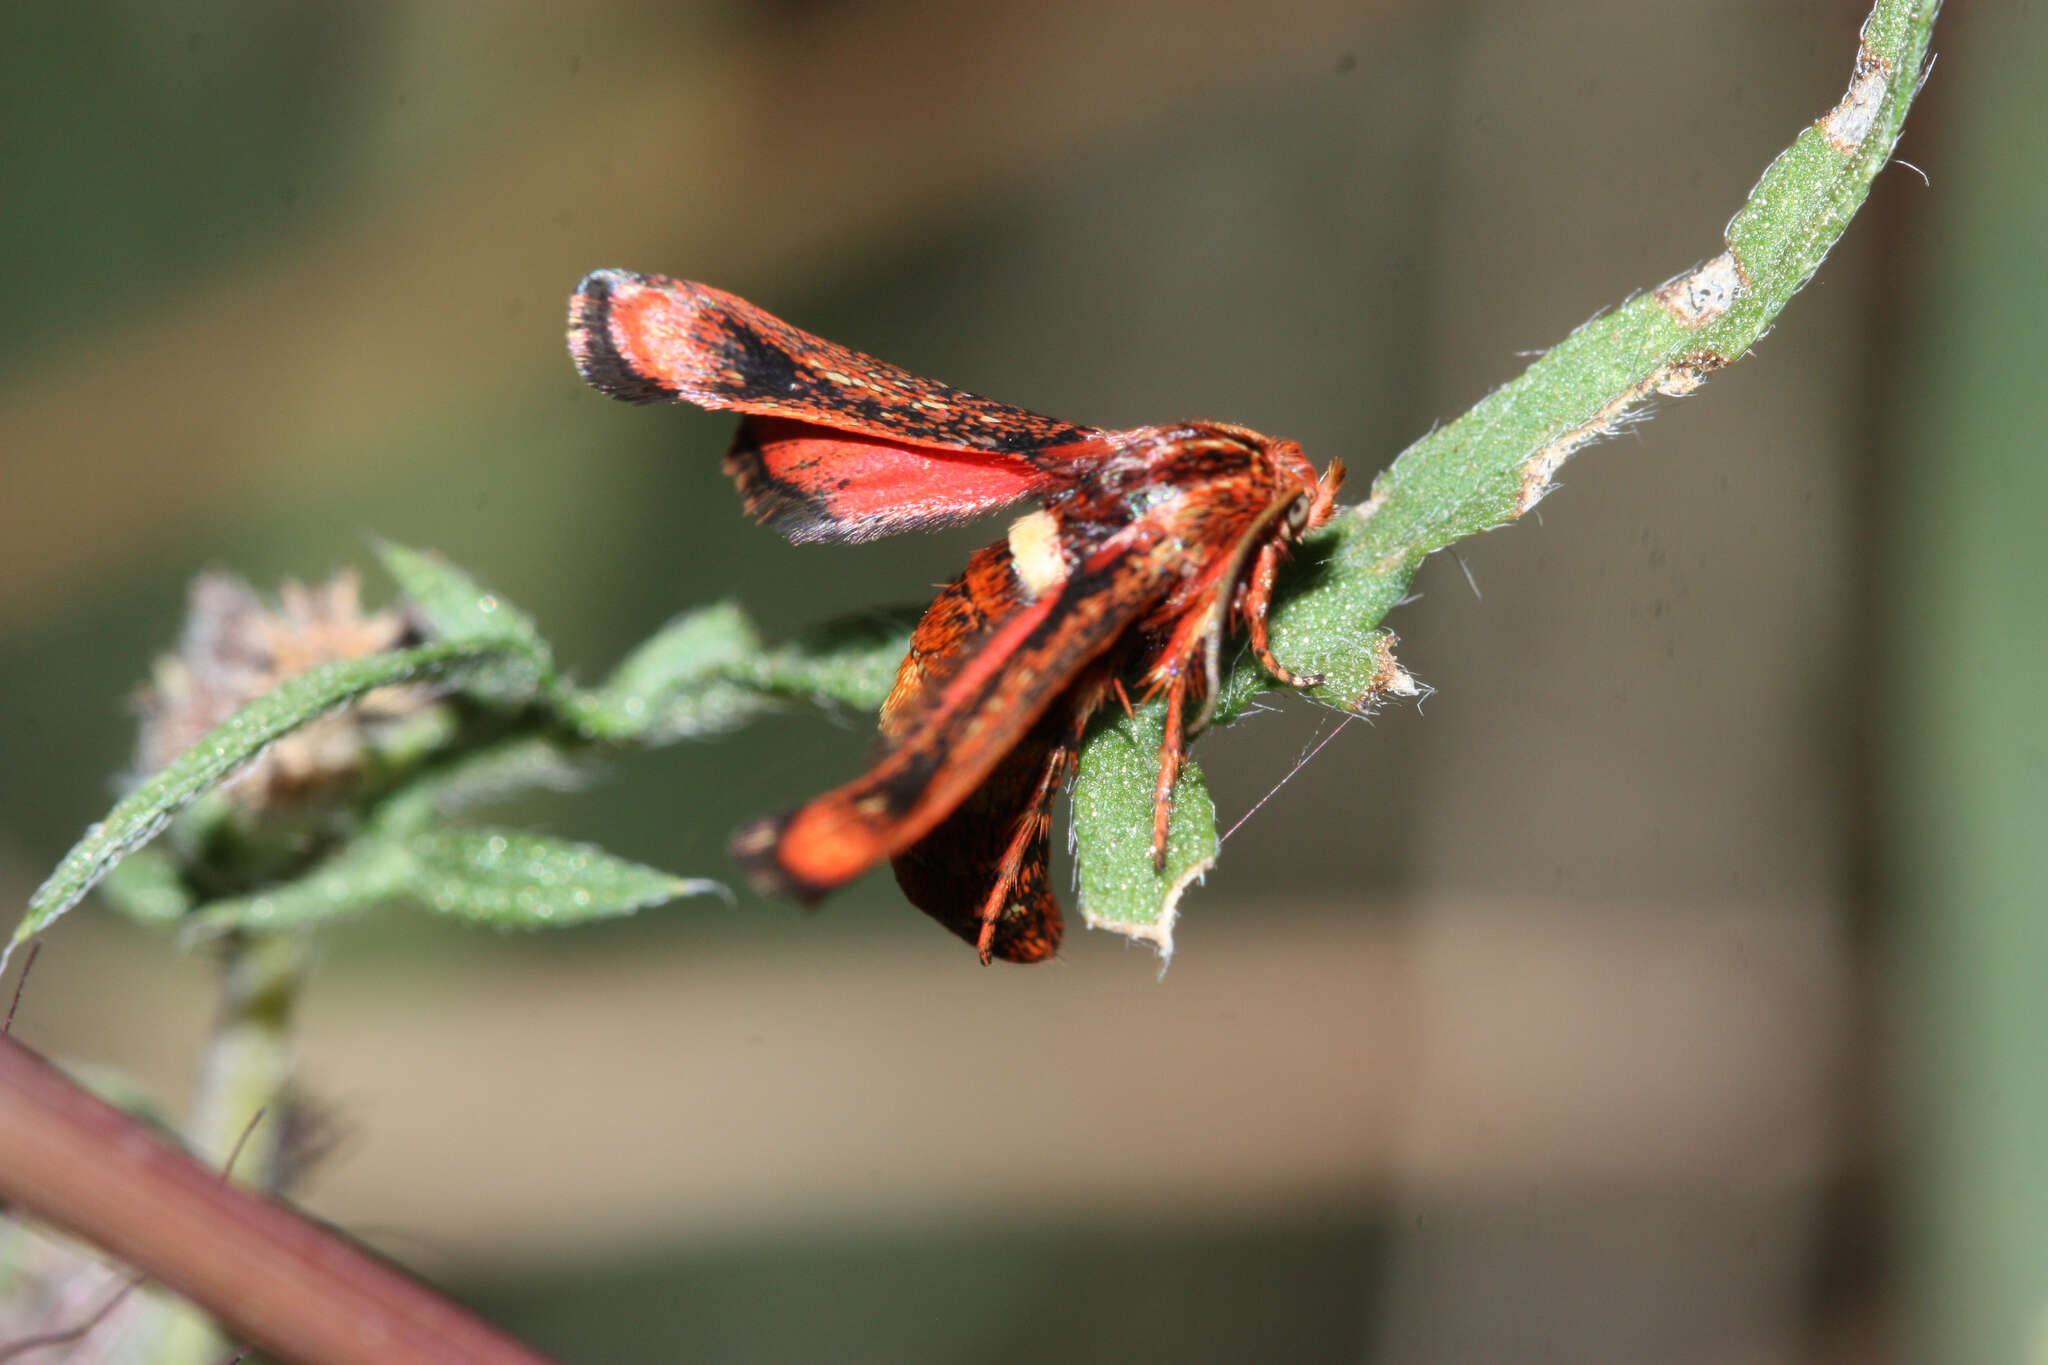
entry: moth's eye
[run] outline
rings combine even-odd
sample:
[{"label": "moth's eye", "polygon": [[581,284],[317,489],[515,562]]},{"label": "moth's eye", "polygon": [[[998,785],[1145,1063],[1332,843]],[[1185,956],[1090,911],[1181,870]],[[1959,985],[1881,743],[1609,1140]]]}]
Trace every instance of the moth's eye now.
[{"label": "moth's eye", "polygon": [[1290,533],[1299,534],[1305,526],[1310,513],[1310,500],[1304,496],[1295,500],[1290,506],[1286,514],[1286,526]]}]

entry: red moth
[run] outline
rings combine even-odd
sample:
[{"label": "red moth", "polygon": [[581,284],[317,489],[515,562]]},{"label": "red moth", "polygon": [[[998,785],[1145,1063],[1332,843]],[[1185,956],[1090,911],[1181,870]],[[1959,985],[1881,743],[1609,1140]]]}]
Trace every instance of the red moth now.
[{"label": "red moth", "polygon": [[1241,621],[1261,664],[1280,682],[1300,687],[1320,680],[1290,672],[1271,655],[1265,626],[1276,572],[1291,542],[1329,518],[1344,470],[1334,459],[1320,478],[1296,444],[1218,422],[1193,422],[1110,431],[1070,424],[954,389],[812,336],[721,290],[665,277],[602,269],[585,277],[571,301],[569,347],[586,382],[626,402],[678,401],[745,413],[725,462],[753,515],[794,541],[858,540],[955,523],[1028,497],[1040,502],[943,589],[922,618],[881,715],[882,753],[866,774],[786,815],[753,821],[734,835],[733,852],[756,885],[812,902],[887,858],[909,899],[989,958],[1036,962],[1057,950],[1062,918],[1046,880],[1051,808],[1091,716],[1131,678],[1168,708],[1151,831],[1155,866],[1163,864],[1172,795],[1189,731],[1200,727],[1216,694],[1226,636]]}]

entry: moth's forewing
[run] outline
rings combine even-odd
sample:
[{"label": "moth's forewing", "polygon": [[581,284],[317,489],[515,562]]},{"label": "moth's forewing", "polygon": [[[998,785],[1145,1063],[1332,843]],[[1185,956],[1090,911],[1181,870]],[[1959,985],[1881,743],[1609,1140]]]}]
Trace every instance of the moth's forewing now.
[{"label": "moth's forewing", "polygon": [[811,335],[730,294],[693,282],[605,269],[587,276],[571,300],[569,346],[585,381],[614,397],[633,402],[676,401],[784,421],[743,427],[727,460],[757,516],[798,540],[862,539],[959,520],[1078,478],[1112,449],[1109,435],[956,389]]},{"label": "moth's forewing", "polygon": [[[1132,623],[1153,607],[1179,571],[1177,549],[1142,524],[1081,564],[1057,589],[1031,601],[1002,593],[976,602],[967,584],[997,567],[1011,574],[1007,542],[980,551],[968,575],[941,594],[918,633],[927,650],[921,656],[916,643],[903,668],[923,680],[890,699],[901,720],[882,758],[862,777],[784,816],[754,822],[735,835],[734,854],[758,885],[812,900],[920,841],[963,803],[1031,732],[1050,706],[1078,680],[1088,666],[1123,641]],[[961,626],[975,630],[980,644],[971,650],[949,648],[944,641]]]}]

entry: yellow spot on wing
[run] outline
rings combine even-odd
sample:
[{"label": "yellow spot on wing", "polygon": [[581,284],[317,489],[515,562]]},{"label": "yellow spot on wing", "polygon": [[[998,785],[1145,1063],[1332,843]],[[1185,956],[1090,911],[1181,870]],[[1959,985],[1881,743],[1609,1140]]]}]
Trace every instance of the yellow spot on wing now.
[{"label": "yellow spot on wing", "polygon": [[1058,587],[1068,577],[1064,551],[1059,539],[1057,519],[1051,513],[1041,509],[1021,517],[1012,524],[1008,533],[1008,543],[1015,573],[1031,599],[1035,600]]}]

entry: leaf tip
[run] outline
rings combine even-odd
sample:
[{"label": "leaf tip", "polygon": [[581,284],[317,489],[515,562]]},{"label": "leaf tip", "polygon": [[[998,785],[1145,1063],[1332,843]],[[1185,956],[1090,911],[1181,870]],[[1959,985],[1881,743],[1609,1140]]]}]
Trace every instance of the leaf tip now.
[{"label": "leaf tip", "polygon": [[1423,697],[1434,690],[1412,675],[1397,660],[1393,649],[1399,638],[1391,631],[1379,631],[1372,645],[1373,668],[1363,691],[1344,700],[1341,708],[1353,715],[1370,718],[1382,701],[1389,697]]},{"label": "leaf tip", "polygon": [[734,891],[724,882],[709,878],[680,878],[672,878],[672,899],[678,899],[708,894],[717,896],[729,909],[737,908],[738,902]]},{"label": "leaf tip", "polygon": [[1162,979],[1175,952],[1174,933],[1180,900],[1189,888],[1202,880],[1215,863],[1215,856],[1197,858],[1181,871],[1166,888],[1156,918],[1142,922],[1097,917],[1083,905],[1083,919],[1088,928],[1106,931],[1149,944],[1161,956],[1160,974]]}]

